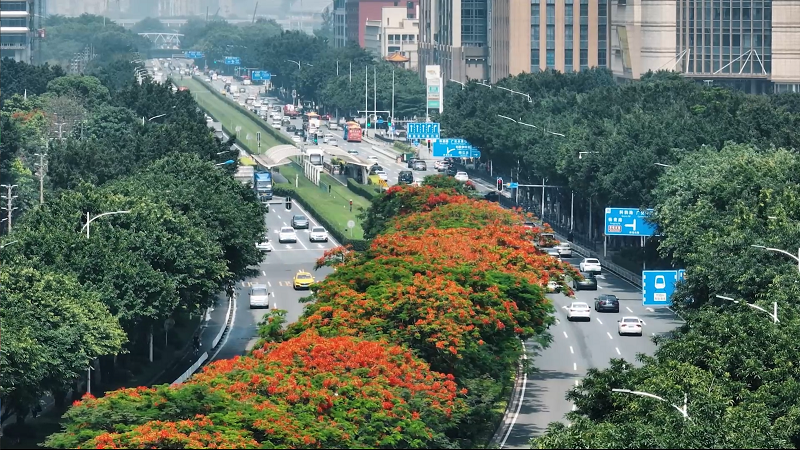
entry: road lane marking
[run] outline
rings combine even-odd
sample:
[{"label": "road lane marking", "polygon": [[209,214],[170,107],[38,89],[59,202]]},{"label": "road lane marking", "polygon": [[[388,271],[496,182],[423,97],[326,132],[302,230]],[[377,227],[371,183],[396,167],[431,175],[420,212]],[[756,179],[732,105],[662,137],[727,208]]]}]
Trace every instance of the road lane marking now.
[{"label": "road lane marking", "polygon": [[560,321],[557,317],[555,320],[556,325],[560,324]]},{"label": "road lane marking", "polygon": [[650,312],[654,312],[654,309],[649,307],[647,307],[646,310]]},{"label": "road lane marking", "polygon": [[615,347],[615,349],[618,355],[621,355],[621,353],[618,347]]},{"label": "road lane marking", "polygon": [[613,338],[610,333],[611,332],[607,332],[608,337],[613,340]]},{"label": "road lane marking", "polygon": [[597,321],[598,322],[602,325],[603,324],[599,317],[596,319]]},{"label": "road lane marking", "polygon": [[268,287],[272,287],[271,282],[267,281]]},{"label": "road lane marking", "polygon": [[579,380],[574,380],[575,385],[576,387],[579,386],[580,383]]},{"label": "road lane marking", "polygon": [[569,339],[568,338],[568,336],[566,332],[564,331],[563,333],[565,338]]},{"label": "road lane marking", "polygon": [[630,308],[626,306],[626,308],[628,311],[629,312],[633,313],[633,312]]},{"label": "road lane marking", "polygon": [[575,411],[576,410],[576,406],[577,405],[573,404],[571,409],[573,410],[571,411]]},{"label": "road lane marking", "polygon": [[573,364],[573,370],[576,371],[577,371],[577,364],[575,361]]},{"label": "road lane marking", "polygon": [[[523,377],[522,390],[517,407],[516,411],[513,417],[506,434],[499,446],[502,450],[519,416],[520,412],[524,399],[526,389],[527,381],[527,371],[523,371]],[[523,360],[527,360],[527,353],[524,341],[521,341],[523,350]]]},{"label": "road lane marking", "polygon": [[262,275],[265,276],[266,276],[266,272],[262,270]]},{"label": "road lane marking", "polygon": [[572,346],[569,347],[570,349],[571,354],[574,354],[574,350]]},{"label": "road lane marking", "polygon": [[277,218],[282,220],[280,215],[277,215]]},{"label": "road lane marking", "polygon": [[642,325],[646,326],[647,325],[645,321],[641,320],[640,320],[642,324]]},{"label": "road lane marking", "polygon": [[292,249],[292,246],[290,245],[286,245],[286,248],[290,250]]}]

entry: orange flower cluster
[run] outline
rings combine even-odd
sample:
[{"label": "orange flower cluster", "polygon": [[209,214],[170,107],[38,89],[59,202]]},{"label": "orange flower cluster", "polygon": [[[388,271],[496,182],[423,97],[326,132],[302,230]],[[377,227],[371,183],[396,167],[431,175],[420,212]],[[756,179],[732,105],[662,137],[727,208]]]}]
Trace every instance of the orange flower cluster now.
[{"label": "orange flower cluster", "polygon": [[368,251],[343,257],[341,251],[332,251],[321,264],[327,263],[336,267],[336,272],[316,285],[314,299],[300,321],[289,328],[288,337],[312,328],[327,336],[346,335],[368,338],[383,337],[416,350],[435,370],[467,377],[485,375],[498,376],[519,358],[519,339],[544,333],[552,320],[552,306],[544,295],[549,279],[561,280],[569,266],[561,263],[537,250],[533,243],[541,231],[523,226],[525,216],[502,208],[493,203],[479,201],[441,189],[395,187],[375,203],[377,209],[390,205],[398,212],[388,225],[388,232],[376,237]]},{"label": "orange flower cluster", "polygon": [[[407,349],[381,341],[366,341],[349,337],[325,338],[310,330],[293,339],[256,350],[249,356],[214,362],[183,385],[172,387],[125,389],[110,393],[105,398],[85,400],[69,412],[70,424],[78,433],[62,433],[47,443],[58,448],[237,448],[366,448],[404,442],[403,447],[425,448],[465,412],[465,404],[452,377],[433,372]],[[107,417],[126,417],[126,423],[91,423]],[[191,419],[173,418],[178,413]],[[164,420],[151,420],[154,415]]]}]

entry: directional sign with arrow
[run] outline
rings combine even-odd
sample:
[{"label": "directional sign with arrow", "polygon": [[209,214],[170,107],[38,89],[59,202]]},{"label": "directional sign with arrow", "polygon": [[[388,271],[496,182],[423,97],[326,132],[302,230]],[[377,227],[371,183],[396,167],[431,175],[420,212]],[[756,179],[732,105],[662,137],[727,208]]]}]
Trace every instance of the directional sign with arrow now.
[{"label": "directional sign with arrow", "polygon": [[636,208],[605,208],[605,234],[608,236],[653,236],[656,231],[656,226],[649,221],[649,217],[652,213],[653,209],[642,211]]}]

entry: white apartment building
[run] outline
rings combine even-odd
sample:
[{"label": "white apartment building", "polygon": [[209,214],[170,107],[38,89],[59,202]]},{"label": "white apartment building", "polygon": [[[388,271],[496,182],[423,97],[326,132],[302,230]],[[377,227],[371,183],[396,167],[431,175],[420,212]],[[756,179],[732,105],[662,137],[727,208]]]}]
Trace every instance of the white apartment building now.
[{"label": "white apartment building", "polygon": [[[412,69],[418,67],[419,18],[408,18],[408,9],[403,5],[402,7],[383,7],[380,18],[366,20],[365,27],[365,49],[371,52],[378,57],[385,59],[396,53],[409,59],[404,64],[405,69]],[[414,17],[418,17],[418,8]]]},{"label": "white apartment building", "polygon": [[35,16],[35,0],[0,0],[0,58],[11,58],[20,62],[31,63],[32,51],[32,43],[35,31],[33,20]]}]

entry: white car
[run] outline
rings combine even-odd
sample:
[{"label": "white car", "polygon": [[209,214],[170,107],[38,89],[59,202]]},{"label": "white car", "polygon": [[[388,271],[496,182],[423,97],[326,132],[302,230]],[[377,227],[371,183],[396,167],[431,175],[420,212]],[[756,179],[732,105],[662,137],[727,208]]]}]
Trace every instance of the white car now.
[{"label": "white car", "polygon": [[571,258],[572,256],[572,250],[570,244],[565,242],[564,242],[557,244],[556,248],[558,251],[560,256],[563,257]]},{"label": "white car", "polygon": [[467,173],[465,172],[457,172],[454,177],[456,181],[465,182],[469,181],[469,177]]},{"label": "white car", "polygon": [[271,124],[272,127],[279,130],[281,127],[281,122],[276,120],[274,120]]},{"label": "white car", "polygon": [[272,245],[267,238],[262,242],[260,242],[256,243],[256,248],[261,251],[264,252],[271,252],[273,249]]},{"label": "white car", "polygon": [[594,258],[584,258],[579,265],[580,272],[601,273],[601,265],[598,259]]},{"label": "white car", "polygon": [[568,308],[567,316],[569,321],[572,321],[576,319],[584,319],[588,321],[590,320],[590,314],[591,310],[588,304],[584,302],[572,302]]},{"label": "white car", "polygon": [[292,138],[293,142],[300,143],[302,142],[302,138],[301,137],[297,135],[293,135]]},{"label": "white car", "polygon": [[377,171],[374,174],[378,176],[380,180],[387,181],[388,181],[388,176],[386,172],[384,171],[379,171],[381,170]]},{"label": "white car", "polygon": [[560,292],[561,288],[561,286],[557,281],[553,280],[549,280],[547,286],[547,287],[548,292]]},{"label": "white car", "polygon": [[270,293],[269,293],[266,285],[260,284],[255,284],[251,286],[249,294],[249,305],[251,309],[258,308],[269,308],[269,301]]},{"label": "white car", "polygon": [[312,227],[309,233],[309,242],[316,242],[320,241],[324,242],[328,242],[329,238],[328,233],[323,227]]},{"label": "white car", "polygon": [[331,138],[328,140],[328,144],[332,146],[338,147],[338,142],[335,138]]},{"label": "white car", "polygon": [[290,242],[297,243],[297,236],[294,228],[290,227],[281,227],[279,234],[279,243]]},{"label": "white car", "polygon": [[378,161],[378,160],[377,156],[373,155],[369,155],[368,157],[367,155],[367,160],[372,161]]},{"label": "white car", "polygon": [[328,129],[331,130],[338,130],[338,128],[339,128],[337,124],[332,122],[329,122],[328,125]]},{"label": "white car", "polygon": [[206,77],[204,80],[205,82],[210,83],[212,81],[211,78]]},{"label": "white car", "polygon": [[638,317],[628,316],[630,317],[624,317],[618,320],[618,333],[620,336],[625,335],[634,335],[641,336],[643,335],[642,322]]},{"label": "white car", "polygon": [[358,150],[354,149],[350,148],[352,149],[348,149],[347,152],[349,154],[358,154]]}]

